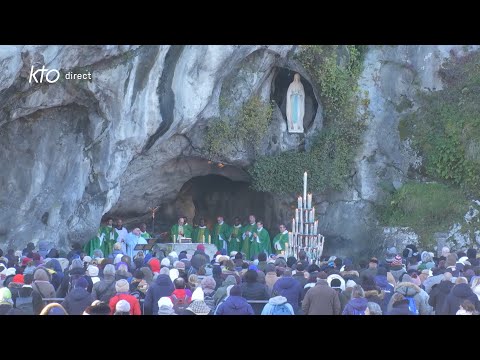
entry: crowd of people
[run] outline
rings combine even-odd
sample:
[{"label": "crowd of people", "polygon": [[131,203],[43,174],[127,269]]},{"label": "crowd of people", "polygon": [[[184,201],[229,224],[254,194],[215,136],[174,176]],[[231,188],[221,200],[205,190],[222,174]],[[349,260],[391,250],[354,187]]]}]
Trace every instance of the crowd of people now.
[{"label": "crowd of people", "polygon": [[118,246],[113,252],[114,256],[105,257],[100,249],[95,249],[92,256],[86,254],[82,246],[75,244],[63,258],[57,249],[36,249],[32,242],[22,251],[8,250],[5,255],[0,249],[0,314],[5,315],[279,315],[475,315],[480,309],[480,263],[475,249],[453,252],[445,246],[440,257],[426,251],[421,252],[413,245],[409,245],[399,254],[396,248],[389,248],[381,259],[372,258],[367,262],[354,264],[350,258],[331,256],[314,265],[301,250],[297,258],[260,252],[254,261],[248,260],[242,252],[221,250],[211,259],[205,252],[205,244],[198,244],[193,255],[186,252],[166,254],[162,251],[146,254],[139,250],[132,258]]}]

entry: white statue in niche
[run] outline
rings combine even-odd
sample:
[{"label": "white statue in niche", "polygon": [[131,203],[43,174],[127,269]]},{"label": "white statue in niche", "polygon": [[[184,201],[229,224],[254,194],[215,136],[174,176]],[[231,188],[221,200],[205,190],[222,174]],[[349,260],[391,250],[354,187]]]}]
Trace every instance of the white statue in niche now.
[{"label": "white statue in niche", "polygon": [[297,72],[294,76],[294,80],[289,86],[287,92],[287,98],[286,111],[288,127],[288,131],[291,133],[304,133],[303,125],[303,121],[305,109],[305,95],[304,88],[300,80],[300,76]]}]

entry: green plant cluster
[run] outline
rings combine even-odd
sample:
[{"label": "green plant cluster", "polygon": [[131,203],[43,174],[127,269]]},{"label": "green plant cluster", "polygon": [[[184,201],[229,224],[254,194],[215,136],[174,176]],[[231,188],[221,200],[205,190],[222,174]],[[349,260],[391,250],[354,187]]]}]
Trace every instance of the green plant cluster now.
[{"label": "green plant cluster", "polygon": [[399,129],[402,139],[411,138],[413,147],[424,157],[424,174],[430,178],[448,183],[462,188],[467,196],[476,197],[480,195],[480,51],[461,58],[454,57],[444,65],[441,73],[445,86],[442,90],[425,94],[421,98],[419,109],[402,119],[399,125]]},{"label": "green plant cluster", "polygon": [[298,60],[309,73],[320,95],[324,111],[324,127],[320,133],[316,135],[311,148],[308,152],[287,152],[271,157],[260,157],[249,170],[252,177],[252,184],[255,190],[279,193],[289,193],[302,190],[302,179],[300,175],[306,170],[309,174],[309,189],[316,191],[323,191],[329,189],[339,190],[343,188],[352,172],[353,160],[361,140],[361,135],[364,129],[364,118],[358,116],[358,113],[366,114],[364,110],[369,106],[368,93],[359,96],[357,82],[362,69],[363,57],[363,48],[354,46],[316,45],[302,46],[298,55]]},{"label": "green plant cluster", "polygon": [[204,152],[206,157],[211,160],[220,161],[225,158],[225,155],[233,151],[247,151],[255,155],[259,150],[267,132],[272,119],[273,108],[271,103],[262,101],[259,96],[254,96],[244,103],[240,111],[232,118],[223,117],[210,121],[204,139]]},{"label": "green plant cluster", "polygon": [[406,182],[398,191],[394,192],[388,200],[385,205],[378,207],[378,211],[379,217],[382,223],[387,226],[399,226],[412,228],[420,237],[420,243],[425,248],[432,249],[435,232],[447,231],[450,226],[456,222],[460,222],[468,209],[468,202],[460,189],[439,183],[430,183]]}]

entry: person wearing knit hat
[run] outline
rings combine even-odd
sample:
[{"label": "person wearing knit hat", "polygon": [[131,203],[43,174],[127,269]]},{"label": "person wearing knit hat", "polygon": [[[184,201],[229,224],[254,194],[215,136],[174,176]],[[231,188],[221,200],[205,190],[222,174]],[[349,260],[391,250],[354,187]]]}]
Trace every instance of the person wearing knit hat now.
[{"label": "person wearing knit hat", "polygon": [[130,305],[128,301],[124,300],[119,300],[121,301],[118,301],[115,307],[115,310],[114,315],[130,315]]},{"label": "person wearing knit hat", "polygon": [[13,277],[12,282],[13,283],[24,284],[24,275],[22,274],[17,274]]},{"label": "person wearing knit hat", "polygon": [[87,265],[91,263],[92,262],[92,258],[89,256],[84,256],[83,258],[83,262],[87,264]]},{"label": "person wearing knit hat", "polygon": [[99,271],[98,267],[93,265],[89,265],[87,268],[87,272],[88,276],[90,276],[91,279],[93,284],[95,284],[100,281],[100,278],[98,277]]},{"label": "person wearing knit hat", "polygon": [[[151,258],[148,262],[148,266],[149,266],[151,270],[154,275],[159,273],[160,272],[161,264],[159,259],[157,258]],[[169,259],[165,258],[161,260],[167,260]],[[169,260],[168,263],[170,263]],[[169,267],[168,265],[167,267]]]},{"label": "person wearing knit hat", "polygon": [[74,289],[69,292],[64,299],[62,305],[69,315],[82,315],[86,308],[91,305],[94,300],[91,294],[87,291],[88,283],[85,277],[79,277],[75,282]]},{"label": "person wearing knit hat", "polygon": [[34,280],[32,286],[33,290],[32,295],[32,301],[34,312],[34,314],[40,314],[41,310],[43,309],[44,305],[42,298],[52,298],[56,297],[56,293],[54,287],[50,282],[51,278],[46,268],[38,267],[33,274]]},{"label": "person wearing knit hat", "polygon": [[242,288],[238,285],[232,285],[229,290],[229,294],[222,303],[220,302],[215,312],[215,315],[255,315],[254,311],[252,307],[242,295]]},{"label": "person wearing knit hat", "polygon": [[178,269],[173,268],[175,269],[170,269],[169,272],[169,276],[172,282],[179,277],[179,273]]},{"label": "person wearing knit hat", "polygon": [[169,268],[171,263],[169,259],[167,258],[163,258],[161,261],[161,266],[163,267],[167,267]]},{"label": "person wearing knit hat", "polygon": [[129,294],[129,285],[128,280],[122,279],[115,282],[115,287],[117,294],[111,298],[109,304],[112,316],[116,310],[116,304],[121,300],[126,300],[130,305],[130,315],[141,315],[141,310],[139,300],[134,296]]},{"label": "person wearing knit hat", "polygon": [[158,315],[177,315],[174,310],[174,306],[170,297],[161,297],[158,301]]},{"label": "person wearing knit hat", "polygon": [[441,251],[441,256],[445,257],[446,258],[450,253],[450,248],[446,246],[444,246]]}]

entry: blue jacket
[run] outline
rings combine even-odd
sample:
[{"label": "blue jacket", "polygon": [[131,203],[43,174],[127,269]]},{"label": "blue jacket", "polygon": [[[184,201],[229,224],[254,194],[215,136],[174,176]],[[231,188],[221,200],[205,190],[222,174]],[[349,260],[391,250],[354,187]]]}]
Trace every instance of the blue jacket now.
[{"label": "blue jacket", "polygon": [[456,313],[459,309],[464,300],[470,300],[474,304],[477,311],[480,311],[480,303],[475,293],[473,292],[468,284],[461,283],[454,286],[451,291],[447,298],[443,309],[443,313],[449,315],[456,315]]},{"label": "blue jacket", "polygon": [[342,315],[355,315],[355,311],[365,312],[365,311],[367,307],[368,300],[365,298],[352,298],[347,304],[344,309],[342,313]]},{"label": "blue jacket", "polygon": [[277,280],[273,287],[272,292],[272,296],[280,295],[286,298],[288,302],[292,307],[295,313],[297,314],[301,303],[303,292],[303,288],[299,281],[298,281],[292,277],[282,277]]},{"label": "blue jacket", "polygon": [[409,309],[409,302],[406,298],[405,300],[399,301],[392,305],[392,309],[387,313],[384,314],[386,315],[413,315],[411,311]]},{"label": "blue jacket", "polygon": [[246,299],[240,296],[229,296],[224,302],[220,304],[215,314],[216,315],[255,315],[252,306],[248,303]]},{"label": "blue jacket", "polygon": [[145,299],[144,304],[144,315],[158,315],[158,302],[161,297],[166,297],[170,296],[175,289],[173,283],[168,275],[160,274],[157,278],[153,284],[148,288]]}]

